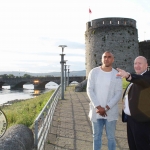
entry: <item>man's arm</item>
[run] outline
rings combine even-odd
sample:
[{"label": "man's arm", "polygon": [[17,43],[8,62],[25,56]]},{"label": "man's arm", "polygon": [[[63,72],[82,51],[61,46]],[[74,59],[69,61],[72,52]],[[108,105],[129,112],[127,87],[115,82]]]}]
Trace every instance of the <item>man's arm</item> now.
[{"label": "man's arm", "polygon": [[96,107],[96,113],[98,113],[100,115],[104,117],[107,116],[105,109],[106,108],[101,107],[98,100],[97,101],[97,97],[96,97],[94,92],[95,84],[94,85],[95,79],[94,81],[95,77],[95,73],[91,70],[88,77],[87,84],[87,94],[91,102],[94,107],[95,109]]},{"label": "man's arm", "polygon": [[115,89],[114,93],[115,92],[113,95],[113,98],[112,96],[110,101],[109,99],[108,102],[106,106],[107,107],[108,106],[110,110],[114,105],[116,105],[121,98],[122,94],[122,80],[123,79],[119,78],[118,77],[117,82],[114,87],[111,88],[115,88],[114,91]]},{"label": "man's arm", "polygon": [[95,108],[100,105],[100,104],[96,96],[95,95],[94,90],[95,86],[94,81],[95,83],[95,76],[93,75],[95,75],[93,71],[94,70],[91,70],[88,76],[87,85],[87,94],[92,104]]},{"label": "man's arm", "polygon": [[145,88],[149,87],[150,85],[150,72],[148,71],[147,71],[142,75],[135,74],[131,74],[127,72],[124,70],[117,68],[118,71],[117,76],[119,76],[126,79],[128,81],[139,85]]}]

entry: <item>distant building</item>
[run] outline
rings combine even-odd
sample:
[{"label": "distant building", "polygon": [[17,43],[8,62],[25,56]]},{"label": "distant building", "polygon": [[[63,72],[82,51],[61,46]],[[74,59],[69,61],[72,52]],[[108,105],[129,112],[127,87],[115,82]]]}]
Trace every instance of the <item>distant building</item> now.
[{"label": "distant building", "polygon": [[148,61],[148,65],[150,66],[150,40],[146,40],[148,41],[143,41],[139,42],[139,55],[146,57]]}]

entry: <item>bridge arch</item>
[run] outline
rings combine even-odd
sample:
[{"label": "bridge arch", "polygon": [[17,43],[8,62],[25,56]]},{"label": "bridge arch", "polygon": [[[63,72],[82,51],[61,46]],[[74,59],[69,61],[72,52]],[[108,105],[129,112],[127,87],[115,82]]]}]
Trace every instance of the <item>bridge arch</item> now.
[{"label": "bridge arch", "polygon": [[[58,84],[59,86],[61,82],[61,78],[59,77],[34,77],[32,78],[0,78],[0,87],[2,90],[2,86],[5,84],[10,85],[10,88],[13,89],[23,89],[23,85],[27,83],[30,83],[34,85],[34,89],[45,89],[45,85],[49,82],[54,82]],[[76,81],[80,83],[81,82],[85,79],[85,76],[71,76],[73,77],[69,77],[69,83],[74,82],[72,81]]]}]

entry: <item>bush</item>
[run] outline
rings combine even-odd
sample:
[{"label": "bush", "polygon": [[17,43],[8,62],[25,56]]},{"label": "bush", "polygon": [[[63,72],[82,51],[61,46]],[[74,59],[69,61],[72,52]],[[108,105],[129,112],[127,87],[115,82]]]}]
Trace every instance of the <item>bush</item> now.
[{"label": "bush", "polygon": [[123,78],[122,80],[123,84],[123,89],[125,89],[128,85],[130,82],[126,81],[127,80]]}]

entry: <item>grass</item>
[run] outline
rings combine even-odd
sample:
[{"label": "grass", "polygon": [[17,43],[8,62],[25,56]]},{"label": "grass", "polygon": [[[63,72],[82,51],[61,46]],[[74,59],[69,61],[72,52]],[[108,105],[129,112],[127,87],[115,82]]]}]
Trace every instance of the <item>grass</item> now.
[{"label": "grass", "polygon": [[127,80],[123,78],[122,81],[123,89],[125,89],[128,85],[130,82],[126,81]]},{"label": "grass", "polygon": [[3,107],[1,109],[5,114],[7,119],[8,125],[8,129],[11,126],[18,124],[23,124],[30,128],[32,128],[33,123],[36,118],[47,102],[51,96],[53,94],[54,90],[51,90],[51,91],[44,93],[34,98],[29,99],[22,101],[16,102],[11,105]]}]

